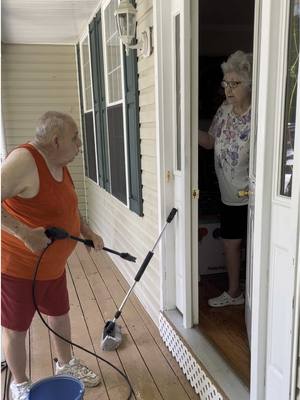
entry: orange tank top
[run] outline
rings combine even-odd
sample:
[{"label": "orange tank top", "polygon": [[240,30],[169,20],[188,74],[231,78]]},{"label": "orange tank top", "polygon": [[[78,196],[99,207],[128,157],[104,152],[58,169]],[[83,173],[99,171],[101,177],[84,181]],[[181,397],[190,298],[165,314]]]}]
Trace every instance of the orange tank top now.
[{"label": "orange tank top", "polygon": [[[72,179],[67,168],[63,167],[63,179],[60,183],[54,179],[48,168],[44,158],[35,147],[30,144],[25,144],[18,147],[27,149],[31,154],[35,161],[39,176],[39,191],[37,195],[29,199],[22,198],[18,196],[5,200],[2,204],[6,211],[15,218],[32,228],[41,227],[59,227],[64,229],[72,235],[77,236],[80,234],[80,220],[77,197]],[[32,279],[35,269],[38,256],[33,253],[26,247],[22,241],[6,231],[2,230],[2,273],[19,278]],[[37,277],[38,280],[46,280],[57,279],[63,274],[67,260],[70,255],[76,246],[76,242],[69,239],[58,240],[49,246],[42,258]]]}]

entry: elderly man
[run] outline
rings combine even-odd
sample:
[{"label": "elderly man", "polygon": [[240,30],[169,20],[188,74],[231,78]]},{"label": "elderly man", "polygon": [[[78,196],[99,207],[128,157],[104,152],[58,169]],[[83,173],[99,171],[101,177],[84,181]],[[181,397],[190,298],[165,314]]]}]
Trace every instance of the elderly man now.
[{"label": "elderly man", "polygon": [[[72,179],[66,166],[76,157],[82,144],[75,121],[68,115],[52,111],[44,114],[39,121],[34,139],[29,143],[20,146],[11,152],[2,166],[2,287],[2,309],[3,345],[5,356],[13,378],[10,388],[13,400],[24,400],[28,398],[30,383],[25,371],[26,361],[25,338],[32,321],[35,311],[32,299],[32,282],[37,259],[50,242],[45,233],[45,227],[54,226],[62,228],[75,236],[79,235],[92,240],[96,250],[101,250],[103,246],[102,238],[93,232],[80,216],[77,199]],[[67,339],[71,338],[69,314],[69,305],[65,267],[67,259],[74,249],[76,243],[68,239],[54,242],[46,251],[42,258],[36,282],[36,298],[40,311],[48,316],[48,322],[51,328]],[[78,360],[72,357],[70,345],[55,336],[54,340],[57,353],[56,374],[69,374],[78,378],[87,386],[97,386],[101,378]]]}]

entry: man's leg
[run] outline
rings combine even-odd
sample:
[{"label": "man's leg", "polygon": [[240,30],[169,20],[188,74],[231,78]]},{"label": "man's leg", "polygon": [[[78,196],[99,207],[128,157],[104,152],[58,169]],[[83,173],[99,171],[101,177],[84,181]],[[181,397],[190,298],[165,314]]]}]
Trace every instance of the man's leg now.
[{"label": "man's leg", "polygon": [[25,340],[27,331],[20,332],[11,330],[4,327],[2,329],[2,336],[3,348],[6,360],[9,368],[12,374],[15,383],[22,383],[29,380],[26,374],[26,353]]},{"label": "man's leg", "polygon": [[[48,316],[48,321],[49,325],[54,331],[58,333],[62,336],[71,341],[71,333],[69,313],[60,316]],[[54,341],[58,359],[61,364],[68,364],[72,357],[70,344],[64,341],[55,335],[52,334]]]},{"label": "man's leg", "polygon": [[240,261],[241,253],[241,247],[242,239],[223,239],[226,264],[228,274],[229,284],[228,294],[232,297],[238,297],[241,293],[239,278],[240,278],[240,269],[241,259]]}]

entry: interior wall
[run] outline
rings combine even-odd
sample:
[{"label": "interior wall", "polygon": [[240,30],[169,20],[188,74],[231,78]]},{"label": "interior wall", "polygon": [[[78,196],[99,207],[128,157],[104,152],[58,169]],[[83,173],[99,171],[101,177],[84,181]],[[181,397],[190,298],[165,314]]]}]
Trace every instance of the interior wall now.
[{"label": "interior wall", "polygon": [[[78,126],[80,126],[80,118],[79,109],[75,50],[75,46],[41,45],[24,45],[2,44],[2,101],[3,121],[6,146],[8,152],[17,146],[30,140],[34,137],[36,124],[40,116],[45,112],[51,110],[69,113],[73,117]],[[84,185],[83,158],[81,152],[69,166],[78,196],[79,208],[82,214],[86,215],[86,201]]]},{"label": "interior wall", "polygon": [[199,0],[199,56],[221,56],[228,55],[239,49],[248,52],[252,52],[252,42],[254,19],[254,0],[228,0],[224,1],[216,0]]}]

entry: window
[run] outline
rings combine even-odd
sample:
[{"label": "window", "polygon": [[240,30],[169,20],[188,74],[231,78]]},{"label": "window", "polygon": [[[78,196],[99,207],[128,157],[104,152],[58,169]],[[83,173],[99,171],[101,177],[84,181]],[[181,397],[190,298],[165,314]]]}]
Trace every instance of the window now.
[{"label": "window", "polygon": [[283,147],[282,154],[281,171],[280,194],[291,198],[292,188],[293,167],[294,153],[294,142],[295,132],[296,110],[297,88],[299,60],[299,27],[300,8],[297,0],[291,0],[290,7],[289,40],[288,41],[287,68],[285,102],[285,107],[283,133]]},{"label": "window", "polygon": [[[92,103],[94,115],[97,156],[97,172],[99,185],[105,189],[139,215],[142,215],[142,196],[140,150],[139,123],[138,90],[137,59],[136,51],[130,51],[129,57],[125,55],[125,50],[119,39],[115,22],[114,12],[118,4],[118,0],[110,0],[105,2],[103,8],[97,14],[89,26],[89,39],[92,80],[93,101]],[[85,87],[89,87],[89,79],[85,83]]]},{"label": "window", "polygon": [[122,74],[122,50],[120,41],[118,35],[114,16],[114,12],[118,5],[118,0],[111,0],[106,6],[103,11],[104,19],[104,35],[103,40],[105,44],[104,49],[104,63],[106,90],[107,126],[107,132],[110,179],[111,193],[121,201],[127,205],[127,186],[125,150],[126,145],[125,140],[123,117],[124,119],[123,110],[124,106]]},{"label": "window", "polygon": [[96,159],[95,148],[94,127],[93,118],[92,95],[89,49],[88,36],[86,36],[80,45],[80,52],[78,47],[78,73],[80,92],[80,99],[82,122],[84,149],[85,175],[97,183],[97,176]]}]

